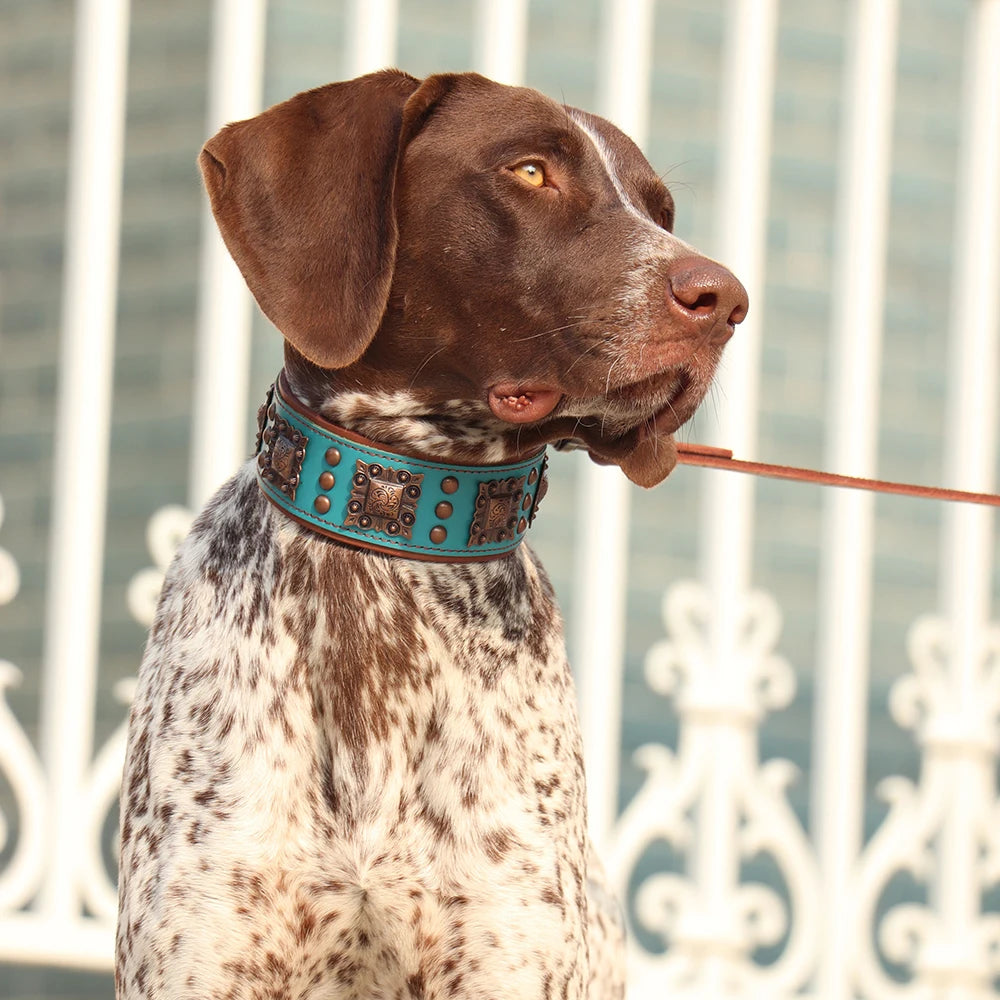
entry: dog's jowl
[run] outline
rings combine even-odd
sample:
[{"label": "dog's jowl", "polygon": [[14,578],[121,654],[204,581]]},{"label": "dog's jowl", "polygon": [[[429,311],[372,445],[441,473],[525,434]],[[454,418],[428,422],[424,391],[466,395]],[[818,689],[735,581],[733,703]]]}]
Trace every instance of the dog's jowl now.
[{"label": "dog's jowl", "polygon": [[123,784],[117,978],[119,997],[194,1000],[614,998],[624,991],[621,923],[587,839],[580,735],[559,614],[546,575],[523,540],[544,501],[547,445],[581,448],[647,488],[663,480],[676,462],[672,434],[691,415],[708,388],[724,345],[747,311],[746,292],[730,273],[672,235],[673,199],[634,144],[608,122],[525,89],[502,86],[472,74],[413,77],[390,70],[313,90],[218,132],[199,159],[217,225],[261,308],[285,339],[285,366],[261,405],[256,455],[204,508],[168,573],[141,669]]}]

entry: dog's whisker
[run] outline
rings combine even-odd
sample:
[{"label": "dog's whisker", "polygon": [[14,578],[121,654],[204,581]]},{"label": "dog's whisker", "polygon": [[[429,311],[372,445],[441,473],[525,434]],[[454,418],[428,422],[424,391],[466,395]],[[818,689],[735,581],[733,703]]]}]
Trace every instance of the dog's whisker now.
[{"label": "dog's whisker", "polygon": [[564,373],[567,374],[592,351],[602,346],[600,342],[595,342],[580,353],[577,357],[568,367]]},{"label": "dog's whisker", "polygon": [[605,396],[609,395],[611,390],[610,389],[611,376],[615,366],[616,366],[621,359],[620,355],[613,360],[607,372],[605,388]]},{"label": "dog's whisker", "polygon": [[433,358],[444,352],[449,345],[445,344],[428,354],[414,372],[408,385],[408,389],[412,389],[416,381],[417,377],[420,373]]},{"label": "dog's whisker", "polygon": [[549,336],[556,333],[586,325],[593,321],[588,318],[582,318],[582,319],[523,337],[514,338],[509,342],[517,343]]}]

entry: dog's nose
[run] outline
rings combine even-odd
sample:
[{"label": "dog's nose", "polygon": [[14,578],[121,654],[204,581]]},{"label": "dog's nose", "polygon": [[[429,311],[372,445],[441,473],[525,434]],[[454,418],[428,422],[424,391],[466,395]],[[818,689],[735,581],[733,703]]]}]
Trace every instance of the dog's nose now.
[{"label": "dog's nose", "polygon": [[668,272],[671,307],[683,323],[685,330],[696,335],[707,335],[713,342],[724,343],[732,336],[735,326],[745,318],[748,310],[748,298],[744,286],[728,269],[706,258],[692,257],[676,262]]}]

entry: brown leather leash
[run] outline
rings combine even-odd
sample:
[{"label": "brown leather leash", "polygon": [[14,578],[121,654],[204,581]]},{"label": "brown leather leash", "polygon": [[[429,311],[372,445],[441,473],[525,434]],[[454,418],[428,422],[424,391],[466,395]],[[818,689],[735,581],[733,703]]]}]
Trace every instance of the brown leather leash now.
[{"label": "brown leather leash", "polygon": [[773,478],[939,500],[972,503],[1000,507],[1000,495],[956,490],[848,476],[801,468],[735,459],[730,450],[698,444],[677,442],[678,462],[689,465],[716,468]]}]

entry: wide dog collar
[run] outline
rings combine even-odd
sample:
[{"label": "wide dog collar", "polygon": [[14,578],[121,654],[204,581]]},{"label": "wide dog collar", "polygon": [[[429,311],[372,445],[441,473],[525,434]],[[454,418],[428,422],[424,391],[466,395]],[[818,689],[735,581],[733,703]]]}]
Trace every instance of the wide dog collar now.
[{"label": "wide dog collar", "polygon": [[258,413],[257,468],[259,485],[266,498],[299,523],[319,533],[358,547],[410,558],[434,561],[488,561],[513,551],[520,544],[547,488],[545,448],[523,462],[496,465],[474,466],[427,461],[389,451],[308,411],[290,392],[281,372]]}]

